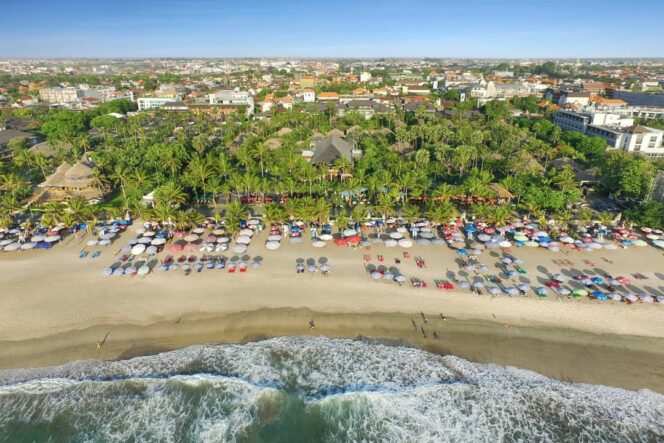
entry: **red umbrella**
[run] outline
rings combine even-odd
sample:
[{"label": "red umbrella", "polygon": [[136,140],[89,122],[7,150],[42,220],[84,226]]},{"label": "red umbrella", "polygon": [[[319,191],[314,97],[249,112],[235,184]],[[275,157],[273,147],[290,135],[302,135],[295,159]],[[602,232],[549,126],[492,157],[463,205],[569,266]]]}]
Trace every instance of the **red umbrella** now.
[{"label": "red umbrella", "polygon": [[356,235],[354,235],[346,238],[346,241],[350,244],[356,244],[360,243],[361,239],[360,236]]},{"label": "red umbrella", "polygon": [[338,238],[334,240],[334,243],[339,246],[344,246],[348,244],[346,239],[340,238]]}]

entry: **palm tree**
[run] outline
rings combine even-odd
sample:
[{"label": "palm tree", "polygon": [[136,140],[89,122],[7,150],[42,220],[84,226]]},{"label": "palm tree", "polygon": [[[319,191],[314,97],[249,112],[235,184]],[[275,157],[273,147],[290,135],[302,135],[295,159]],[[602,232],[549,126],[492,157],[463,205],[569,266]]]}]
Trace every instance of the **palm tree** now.
[{"label": "palm tree", "polygon": [[186,202],[186,195],[181,188],[181,187],[174,182],[168,182],[161,186],[155,191],[154,197],[157,204],[161,203],[166,205],[178,207]]},{"label": "palm tree", "polygon": [[68,201],[66,205],[65,211],[69,214],[75,219],[76,223],[86,220],[92,211],[90,206],[82,198],[76,197]]},{"label": "palm tree", "polygon": [[54,201],[50,201],[44,205],[41,209],[43,213],[43,215],[50,219],[55,221],[59,221],[64,213],[66,207],[60,202]]},{"label": "palm tree", "polygon": [[128,213],[129,208],[128,205],[126,190],[126,183],[130,180],[131,174],[129,170],[117,164],[112,173],[112,178],[116,184],[119,184],[122,192],[123,198],[125,205],[125,209]]},{"label": "palm tree", "polygon": [[226,206],[224,221],[227,230],[232,234],[234,234],[238,232],[240,228],[240,222],[248,217],[249,213],[248,211],[239,201],[235,200]]},{"label": "palm tree", "polygon": [[428,207],[425,213],[427,219],[436,224],[442,224],[447,223],[451,219],[457,215],[457,211],[454,205],[448,200],[445,200],[439,203],[431,203]]},{"label": "palm tree", "polygon": [[206,191],[206,183],[213,175],[213,171],[212,166],[209,162],[208,158],[203,159],[199,156],[193,156],[187,167],[187,174],[194,189],[201,189],[205,199]]},{"label": "palm tree", "polygon": [[322,199],[318,199],[313,206],[313,214],[314,218],[317,222],[321,224],[325,224],[329,222],[329,219],[332,207],[331,203],[329,201]]},{"label": "palm tree", "polygon": [[615,218],[615,215],[611,212],[606,211],[604,212],[600,212],[597,217],[598,221],[603,225],[607,226],[611,224]]},{"label": "palm tree", "polygon": [[267,203],[264,208],[263,217],[266,225],[280,224],[284,222],[286,218],[285,212],[282,206],[276,203]]},{"label": "palm tree", "polygon": [[414,222],[421,217],[421,211],[418,205],[407,203],[401,207],[400,212],[401,218],[410,223]]},{"label": "palm tree", "polygon": [[177,211],[172,204],[161,202],[157,202],[152,210],[152,214],[157,221],[171,225],[173,224],[173,220],[176,215]]}]

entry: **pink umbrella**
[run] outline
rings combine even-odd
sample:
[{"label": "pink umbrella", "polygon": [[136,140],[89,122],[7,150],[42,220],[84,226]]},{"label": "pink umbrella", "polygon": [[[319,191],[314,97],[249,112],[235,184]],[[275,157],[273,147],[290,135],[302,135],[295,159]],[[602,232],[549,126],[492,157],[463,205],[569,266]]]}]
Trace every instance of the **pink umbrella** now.
[{"label": "pink umbrella", "polygon": [[173,244],[168,247],[168,251],[171,252],[179,252],[183,250],[183,245],[179,244]]},{"label": "pink umbrella", "polygon": [[218,239],[214,236],[207,236],[204,241],[208,243],[215,243],[217,240]]},{"label": "pink umbrella", "polygon": [[182,248],[186,251],[193,251],[197,249],[197,245],[190,243],[188,244],[187,244]]}]

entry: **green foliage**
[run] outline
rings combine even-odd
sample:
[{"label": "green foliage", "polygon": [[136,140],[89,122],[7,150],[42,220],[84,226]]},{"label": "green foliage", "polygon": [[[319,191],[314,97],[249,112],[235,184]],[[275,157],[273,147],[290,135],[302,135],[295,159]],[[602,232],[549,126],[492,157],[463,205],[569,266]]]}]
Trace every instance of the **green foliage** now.
[{"label": "green foliage", "polygon": [[641,205],[635,206],[625,211],[625,215],[628,220],[640,226],[650,227],[656,229],[664,229],[664,204],[656,201],[651,201]]},{"label": "green foliage", "polygon": [[650,188],[655,172],[654,165],[642,157],[632,155],[623,151],[612,151],[605,156],[599,166],[601,185],[608,192],[620,197],[631,199],[640,199],[646,196]]},{"label": "green foliage", "polygon": [[482,109],[485,114],[489,120],[503,119],[509,115],[509,107],[507,102],[503,101],[493,100],[486,103]]},{"label": "green foliage", "polygon": [[70,140],[86,132],[87,126],[86,118],[81,112],[57,111],[46,115],[44,123],[41,128],[41,132],[50,140]]}]

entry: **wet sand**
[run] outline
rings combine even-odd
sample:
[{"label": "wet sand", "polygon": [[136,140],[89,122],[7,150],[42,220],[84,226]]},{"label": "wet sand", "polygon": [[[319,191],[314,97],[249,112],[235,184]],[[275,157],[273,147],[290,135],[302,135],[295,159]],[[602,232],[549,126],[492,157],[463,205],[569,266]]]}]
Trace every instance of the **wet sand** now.
[{"label": "wet sand", "polygon": [[[398,345],[413,346],[442,355],[452,354],[473,361],[528,369],[558,380],[615,386],[630,389],[646,388],[664,394],[664,348],[659,338],[596,334],[566,329],[520,326],[507,327],[499,323],[448,318],[443,322],[436,313],[425,313],[426,324],[419,313],[407,314],[350,314],[316,313],[306,309],[282,308],[239,313],[209,318],[181,317],[148,325],[99,325],[88,328],[25,341],[0,341],[0,368],[15,368],[51,366],[71,361],[89,359],[124,359],[157,353],[196,344],[223,343],[244,343],[277,336],[298,335],[318,335],[369,340]],[[315,327],[312,331],[308,324],[313,318]]]}]

